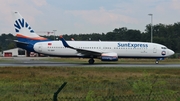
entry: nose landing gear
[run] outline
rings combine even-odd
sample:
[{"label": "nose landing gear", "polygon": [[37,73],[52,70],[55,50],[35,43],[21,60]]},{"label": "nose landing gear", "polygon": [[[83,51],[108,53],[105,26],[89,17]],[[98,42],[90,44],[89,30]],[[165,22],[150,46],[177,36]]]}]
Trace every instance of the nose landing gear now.
[{"label": "nose landing gear", "polygon": [[156,59],[155,64],[159,64],[159,60],[157,60]]},{"label": "nose landing gear", "polygon": [[164,57],[160,58],[157,58],[155,62],[155,64],[159,64],[159,60],[164,60]]}]

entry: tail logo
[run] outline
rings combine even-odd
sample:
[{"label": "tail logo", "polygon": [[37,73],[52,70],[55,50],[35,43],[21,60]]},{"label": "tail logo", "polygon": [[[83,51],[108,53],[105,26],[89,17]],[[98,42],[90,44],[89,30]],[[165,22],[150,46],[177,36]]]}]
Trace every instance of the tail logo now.
[{"label": "tail logo", "polygon": [[25,28],[29,29],[30,33],[34,33],[34,32],[28,24],[29,23],[25,22],[25,20],[23,18],[21,19],[16,20],[14,25],[15,27],[15,31],[17,32],[21,32],[19,31],[23,28]]}]

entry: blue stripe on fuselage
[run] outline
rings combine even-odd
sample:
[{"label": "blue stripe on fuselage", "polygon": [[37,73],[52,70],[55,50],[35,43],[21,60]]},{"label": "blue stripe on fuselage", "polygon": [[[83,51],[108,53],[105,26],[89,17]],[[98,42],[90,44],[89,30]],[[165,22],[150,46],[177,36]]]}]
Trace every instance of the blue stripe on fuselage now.
[{"label": "blue stripe on fuselage", "polygon": [[18,41],[21,42],[28,43],[28,45],[17,43],[17,47],[24,49],[31,52],[35,52],[34,48],[33,48],[35,43],[40,42],[47,41],[51,41],[49,39],[45,40],[34,40],[26,38],[22,38],[18,37]]}]

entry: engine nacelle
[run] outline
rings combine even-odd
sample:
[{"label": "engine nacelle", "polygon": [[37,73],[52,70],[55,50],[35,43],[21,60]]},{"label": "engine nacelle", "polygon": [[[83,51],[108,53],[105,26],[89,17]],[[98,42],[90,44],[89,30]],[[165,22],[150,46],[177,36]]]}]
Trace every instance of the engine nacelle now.
[{"label": "engine nacelle", "polygon": [[118,57],[117,53],[102,53],[101,56],[101,61],[118,61]]}]

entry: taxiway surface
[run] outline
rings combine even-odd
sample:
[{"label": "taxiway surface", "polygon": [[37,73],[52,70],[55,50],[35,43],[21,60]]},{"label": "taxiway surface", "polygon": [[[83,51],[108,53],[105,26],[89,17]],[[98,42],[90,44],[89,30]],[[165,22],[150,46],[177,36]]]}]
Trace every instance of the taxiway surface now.
[{"label": "taxiway surface", "polygon": [[[46,60],[41,60],[41,58],[37,59],[39,58],[33,59],[35,58],[12,58],[12,62],[10,61],[0,62],[0,67],[26,67],[24,66],[29,67],[45,66],[52,67],[68,67],[66,66],[71,67],[154,67],[154,68],[156,67],[169,68],[173,67],[178,68],[180,68],[180,64],[153,64],[154,63],[148,64],[135,64],[131,63],[133,64],[114,63],[97,63],[90,65],[87,63],[72,63],[58,62],[54,62]],[[10,59],[11,61],[11,58],[7,58]],[[14,60],[16,61],[13,61]]]}]

